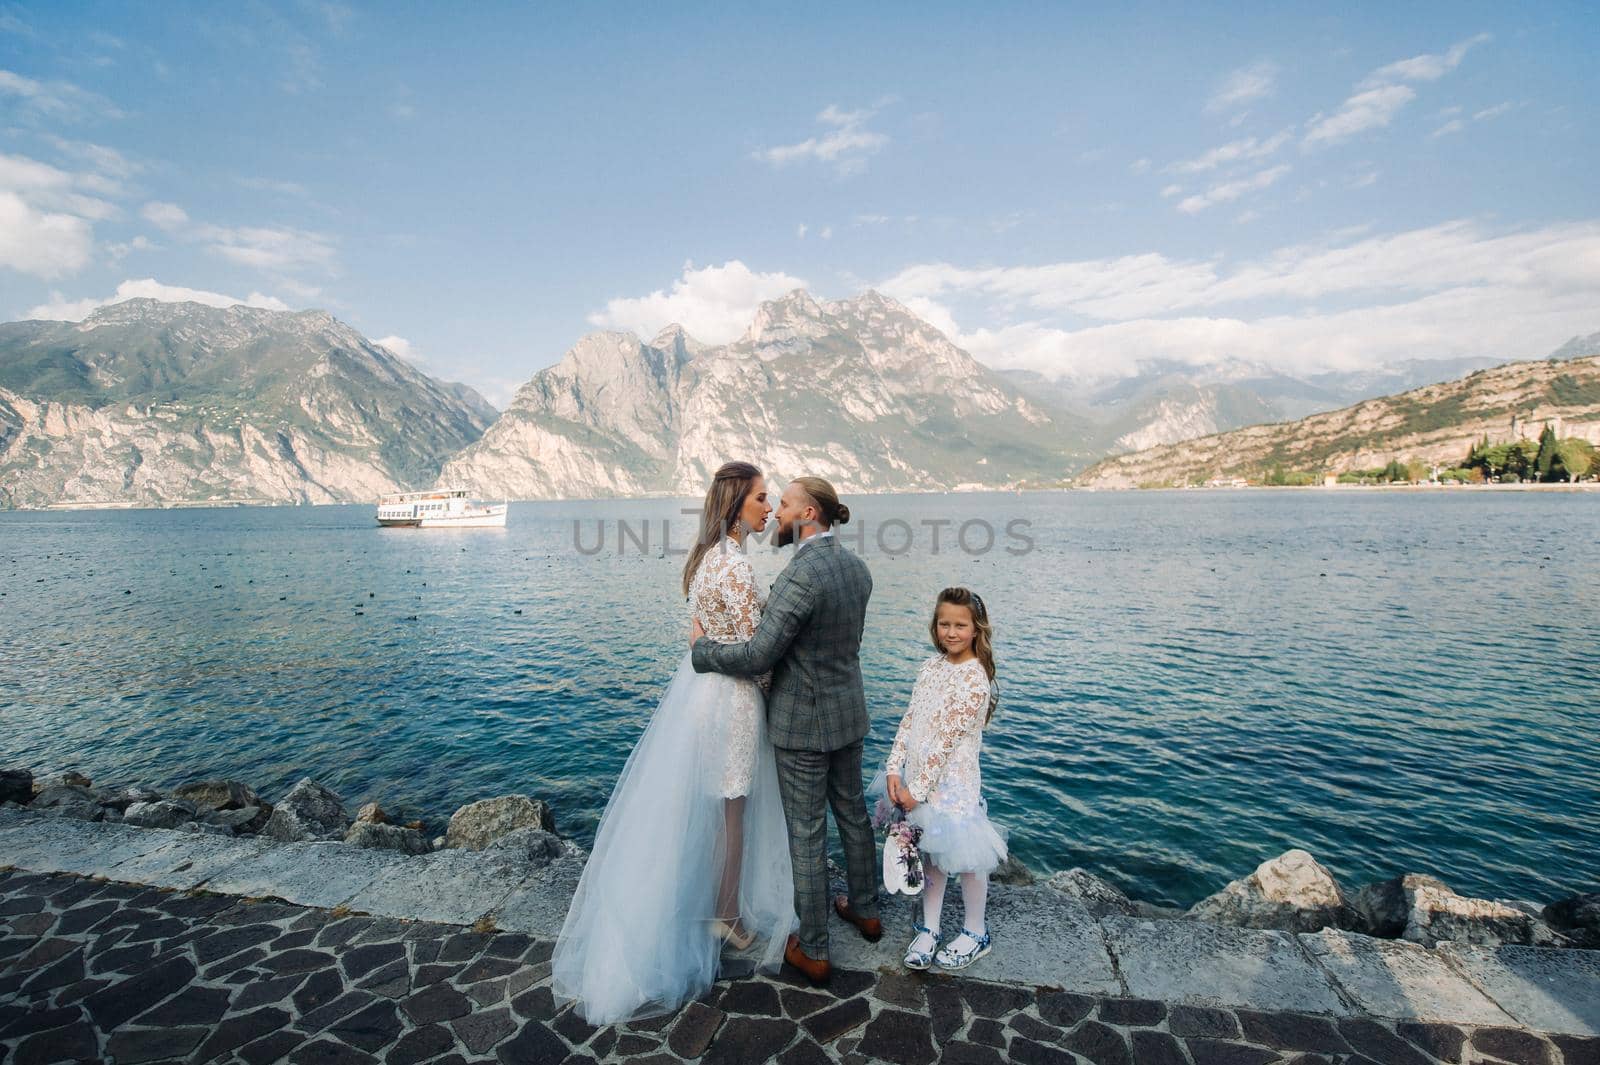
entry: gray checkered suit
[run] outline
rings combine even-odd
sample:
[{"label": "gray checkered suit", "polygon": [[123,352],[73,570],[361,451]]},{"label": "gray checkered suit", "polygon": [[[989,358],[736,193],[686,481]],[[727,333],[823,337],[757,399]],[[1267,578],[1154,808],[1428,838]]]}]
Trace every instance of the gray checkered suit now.
[{"label": "gray checkered suit", "polygon": [[870,730],[858,654],[873,580],[865,563],[832,535],[804,541],[773,585],[762,620],[751,641],[726,645],[704,638],[695,642],[692,655],[695,670],[753,677],[772,671],[772,687],[767,699],[768,732],[775,747],[780,791],[788,825],[802,950],[814,959],[828,958],[826,844],[826,811],[831,806],[845,853],[852,908],[863,917],[877,917],[877,850],[863,794],[862,741]]}]

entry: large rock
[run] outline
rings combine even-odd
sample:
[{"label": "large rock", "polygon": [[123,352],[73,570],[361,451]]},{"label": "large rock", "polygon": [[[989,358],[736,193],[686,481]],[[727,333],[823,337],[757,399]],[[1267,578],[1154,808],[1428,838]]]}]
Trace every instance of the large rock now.
[{"label": "large rock", "polygon": [[46,786],[32,797],[31,809],[53,815],[91,821],[104,820],[106,808],[101,806],[96,795],[86,786],[57,784]]},{"label": "large rock", "polygon": [[1007,858],[990,875],[991,882],[1015,886],[1026,886],[1034,884],[1037,879],[1032,871],[1019,859],[1013,854],[1008,854]]},{"label": "large rock", "polygon": [[208,825],[224,827],[235,833],[258,832],[270,818],[270,807],[247,806],[239,809],[216,809],[202,808],[198,819]]},{"label": "large rock", "polygon": [[279,802],[259,834],[265,837],[285,842],[341,840],[351,824],[341,800],[336,794],[307,778],[303,778]]},{"label": "large rock", "polygon": [[88,777],[75,771],[66,771],[61,776],[60,783],[66,786],[79,787],[87,789],[92,787],[92,780]]},{"label": "large rock", "polygon": [[138,785],[132,785],[121,788],[104,787],[94,790],[101,805],[125,812],[128,807],[136,803],[158,802],[162,797],[156,790]]},{"label": "large rock", "polygon": [[1426,887],[1445,892],[1451,891],[1442,881],[1424,874],[1410,873],[1401,876],[1369,884],[1360,889],[1350,901],[1364,933],[1381,938],[1398,938],[1403,934],[1411,912],[1413,894],[1420,888]]},{"label": "large rock", "polygon": [[358,823],[364,822],[376,824],[390,824],[390,819],[386,811],[376,802],[369,802],[360,807],[356,817]]},{"label": "large rock", "polygon": [[1331,874],[1305,850],[1293,849],[1260,865],[1250,876],[1229,883],[1222,890],[1192,906],[1186,916],[1218,924],[1309,933],[1327,927],[1350,927],[1355,920],[1343,893]]},{"label": "large rock", "polygon": [[30,770],[0,770],[0,802],[13,802],[24,805],[32,801],[33,776]]},{"label": "large rock", "polygon": [[1551,904],[1544,909],[1543,916],[1547,923],[1562,934],[1575,946],[1590,949],[1600,950],[1600,893],[1581,893]]},{"label": "large rock", "polygon": [[530,865],[535,868],[542,868],[558,858],[581,853],[578,847],[541,828],[531,826],[515,830],[495,840],[483,850],[486,855],[503,856]]},{"label": "large rock", "polygon": [[1045,881],[1047,887],[1079,901],[1097,917],[1115,914],[1125,916],[1136,916],[1140,914],[1134,902],[1122,891],[1103,879],[1078,867],[1053,874]]},{"label": "large rock", "polygon": [[261,806],[261,800],[249,786],[231,779],[213,779],[183,784],[173,791],[174,797],[217,810],[233,810]]},{"label": "large rock", "polygon": [[357,847],[399,851],[411,855],[428,854],[432,848],[426,837],[418,830],[369,821],[357,820],[344,837],[345,842]]},{"label": "large rock", "polygon": [[459,808],[451,817],[445,838],[448,847],[480,851],[496,840],[520,828],[535,827],[550,832],[555,832],[555,821],[547,803],[520,795],[509,795],[479,801]]},{"label": "large rock", "polygon": [[193,803],[179,799],[150,802],[139,802],[129,805],[123,815],[124,823],[138,827],[174,829],[196,820],[200,809]]},{"label": "large rock", "polygon": [[1567,942],[1540,919],[1504,903],[1461,896],[1440,885],[1421,884],[1410,892],[1410,908],[1402,935],[1404,939],[1430,947],[1445,942],[1475,946],[1519,945],[1524,946],[1562,946]]}]

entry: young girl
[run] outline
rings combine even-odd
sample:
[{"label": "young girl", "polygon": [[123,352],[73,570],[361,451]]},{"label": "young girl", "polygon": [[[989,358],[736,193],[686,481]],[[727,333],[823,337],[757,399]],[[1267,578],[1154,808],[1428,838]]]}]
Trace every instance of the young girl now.
[{"label": "young girl", "polygon": [[[929,631],[937,653],[922,664],[907,711],[899,727],[885,769],[888,799],[907,813],[907,821],[923,829],[920,845],[926,882],[922,897],[923,919],[903,961],[908,968],[927,969],[935,960],[945,969],[963,969],[991,951],[991,938],[984,919],[989,873],[1007,857],[1006,840],[989,820],[981,790],[979,759],[983,731],[996,707],[991,625],[981,597],[964,588],[954,586],[940,592]],[[940,916],[948,875],[960,874],[965,919],[961,933],[940,950]]]}]

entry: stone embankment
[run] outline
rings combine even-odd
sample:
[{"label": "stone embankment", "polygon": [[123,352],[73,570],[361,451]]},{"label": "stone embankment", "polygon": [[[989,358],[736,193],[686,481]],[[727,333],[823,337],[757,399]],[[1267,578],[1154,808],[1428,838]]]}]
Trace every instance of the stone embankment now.
[{"label": "stone embankment", "polygon": [[[769,977],[732,954],[709,995],[668,1017],[596,1031],[551,998],[548,957],[584,863],[583,850],[557,836],[548,806],[513,795],[463,806],[433,840],[417,825],[391,826],[375,807],[348,818],[337,796],[305,780],[272,805],[238,782],[206,781],[159,795],[147,788],[98,789],[82,777],[36,785],[21,772],[0,779],[0,1061],[583,1061],[900,1062],[1245,1062],[1600,1062],[1600,951],[1588,949],[1599,899],[1582,895],[1545,907],[1462,898],[1432,878],[1411,875],[1346,893],[1310,855],[1292,850],[1181,914],[1134,901],[1081,869],[1031,883],[997,883],[988,910],[996,951],[962,974],[909,974],[899,968],[912,901],[885,899],[888,936],[873,946],[835,925],[833,987],[818,993],[787,971]],[[959,897],[950,898],[943,924],[959,926]]]}]

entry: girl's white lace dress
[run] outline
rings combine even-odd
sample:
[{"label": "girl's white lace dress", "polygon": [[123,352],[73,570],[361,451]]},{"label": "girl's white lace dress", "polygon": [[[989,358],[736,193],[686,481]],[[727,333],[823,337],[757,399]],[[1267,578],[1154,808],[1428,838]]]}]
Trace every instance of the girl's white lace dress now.
[{"label": "girl's white lace dress", "polygon": [[[596,831],[594,846],[569,909],[552,958],[552,986],[558,1002],[572,1001],[589,1024],[602,1025],[667,1013],[707,990],[717,975],[721,943],[712,932],[725,865],[738,865],[737,910],[743,929],[758,934],[758,966],[776,972],[788,934],[797,927],[786,826],[777,787],[775,759],[766,735],[763,691],[756,681],[694,671],[686,651],[622,771]],[[690,584],[689,608],[711,637],[726,642],[749,640],[759,621],[764,601],[748,558],[730,537],[706,555]]]},{"label": "girl's white lace dress", "polygon": [[907,816],[907,821],[924,829],[918,849],[942,871],[953,874],[962,872],[989,873],[1008,856],[1004,835],[989,819],[981,788],[979,757],[991,692],[990,683],[981,662],[976,658],[954,665],[942,654],[934,654],[921,665],[907,710],[898,729],[888,760],[869,790],[884,793],[887,774],[898,774],[918,804]]}]

